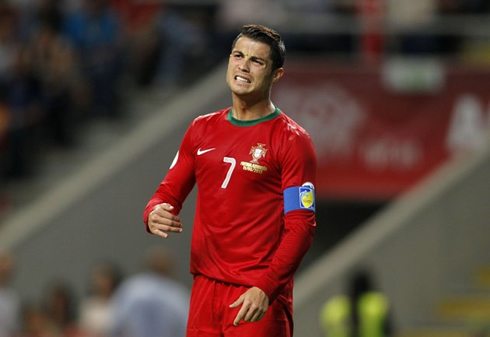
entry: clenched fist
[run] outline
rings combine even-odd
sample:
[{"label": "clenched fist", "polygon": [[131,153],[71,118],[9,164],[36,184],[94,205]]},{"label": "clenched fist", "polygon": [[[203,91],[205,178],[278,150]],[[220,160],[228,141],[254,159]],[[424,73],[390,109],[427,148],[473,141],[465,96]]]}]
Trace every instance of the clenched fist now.
[{"label": "clenched fist", "polygon": [[167,203],[163,203],[158,205],[157,205],[149,215],[148,220],[148,227],[150,232],[154,234],[163,238],[167,238],[169,233],[182,233],[182,224],[179,216],[174,215],[172,212],[174,208],[173,206]]}]

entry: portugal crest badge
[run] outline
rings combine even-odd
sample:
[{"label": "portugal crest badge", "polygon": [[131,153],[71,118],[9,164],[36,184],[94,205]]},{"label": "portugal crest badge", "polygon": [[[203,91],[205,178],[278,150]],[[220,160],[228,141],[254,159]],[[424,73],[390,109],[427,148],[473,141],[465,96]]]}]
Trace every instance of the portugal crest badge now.
[{"label": "portugal crest badge", "polygon": [[266,171],[267,171],[267,167],[265,166],[259,165],[259,160],[264,157],[265,157],[267,150],[265,147],[266,145],[261,143],[257,143],[257,146],[252,146],[250,151],[249,154],[252,155],[252,160],[249,162],[242,162],[240,163],[243,168],[243,170],[247,171],[261,174]]},{"label": "portugal crest badge", "polygon": [[252,146],[250,151],[249,154],[251,154],[253,158],[251,161],[251,163],[258,164],[260,159],[266,155],[267,149],[264,148],[265,144],[259,143],[257,143],[257,146]]}]

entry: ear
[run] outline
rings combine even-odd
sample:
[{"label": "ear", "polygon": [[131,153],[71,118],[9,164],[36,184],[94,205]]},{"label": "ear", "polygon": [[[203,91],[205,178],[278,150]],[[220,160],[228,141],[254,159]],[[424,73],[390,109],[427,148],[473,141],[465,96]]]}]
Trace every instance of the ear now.
[{"label": "ear", "polygon": [[276,70],[275,71],[274,76],[273,74],[273,79],[272,81],[273,83],[279,80],[284,74],[284,68],[281,67]]}]

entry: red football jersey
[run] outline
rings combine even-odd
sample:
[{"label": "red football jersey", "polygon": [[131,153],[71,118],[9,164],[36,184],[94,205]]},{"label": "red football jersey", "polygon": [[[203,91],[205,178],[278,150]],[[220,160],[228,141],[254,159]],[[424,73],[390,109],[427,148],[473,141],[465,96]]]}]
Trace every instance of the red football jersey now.
[{"label": "red football jersey", "polygon": [[284,214],[283,191],[287,188],[301,185],[308,182],[315,184],[316,158],[311,140],[305,130],[278,109],[273,113],[261,119],[250,121],[241,121],[233,118],[230,108],[196,118],[187,130],[177,155],[165,178],[149,202],[144,213],[144,219],[147,224],[149,214],[158,203],[167,202],[175,207],[175,214],[179,213],[186,197],[196,182],[198,187],[196,211],[192,236],[190,270],[192,274],[201,274],[214,279],[234,284],[259,287],[273,300],[279,295],[291,304],[293,275],[312,242],[314,229],[316,225],[314,212],[310,210],[294,210]]}]

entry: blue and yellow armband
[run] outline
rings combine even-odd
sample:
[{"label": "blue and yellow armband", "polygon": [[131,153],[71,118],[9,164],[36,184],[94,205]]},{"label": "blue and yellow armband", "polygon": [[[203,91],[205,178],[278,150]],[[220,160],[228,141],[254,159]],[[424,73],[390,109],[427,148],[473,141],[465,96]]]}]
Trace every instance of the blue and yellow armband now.
[{"label": "blue and yellow armband", "polygon": [[305,182],[302,186],[296,186],[290,187],[284,190],[283,194],[284,198],[284,214],[286,214],[290,211],[297,210],[309,210],[315,212],[315,190],[313,184],[309,182]]}]

